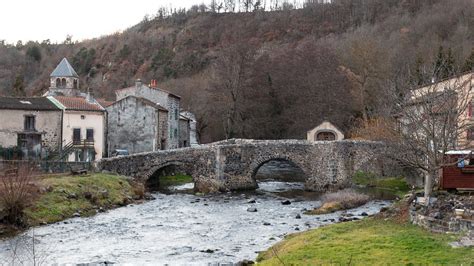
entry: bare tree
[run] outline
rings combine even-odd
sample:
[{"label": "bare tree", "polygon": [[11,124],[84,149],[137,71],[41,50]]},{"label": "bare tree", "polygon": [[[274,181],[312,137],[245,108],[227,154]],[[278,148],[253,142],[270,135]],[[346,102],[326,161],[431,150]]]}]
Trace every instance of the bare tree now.
[{"label": "bare tree", "polygon": [[472,148],[469,137],[472,129],[470,124],[473,74],[469,73],[439,82],[429,84],[425,86],[414,90],[408,91],[405,97],[394,97],[393,99],[401,99],[395,107],[398,116],[399,126],[395,145],[399,149],[394,153],[398,160],[423,172],[425,177],[425,184],[424,189],[425,197],[429,197],[442,167],[456,163],[447,159],[446,152],[455,149],[468,149]]}]

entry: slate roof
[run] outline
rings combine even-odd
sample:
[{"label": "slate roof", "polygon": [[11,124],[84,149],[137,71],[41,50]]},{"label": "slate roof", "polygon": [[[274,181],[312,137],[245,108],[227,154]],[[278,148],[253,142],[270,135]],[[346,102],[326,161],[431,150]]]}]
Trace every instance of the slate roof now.
[{"label": "slate roof", "polygon": [[45,97],[0,97],[0,109],[19,110],[37,110],[56,111],[61,110],[49,100]]},{"label": "slate roof", "polygon": [[54,96],[54,98],[66,108],[66,110],[87,111],[97,111],[101,112],[105,111],[104,108],[97,103],[92,103],[87,101],[86,98],[80,97],[74,97],[58,96]]},{"label": "slate roof", "polygon": [[[156,90],[164,92],[175,98],[180,99],[181,99],[181,96],[178,95],[166,90],[160,88],[156,88],[152,87],[142,84],[142,86],[152,90]],[[129,89],[131,89],[138,88],[134,85],[129,87],[117,89],[114,91],[119,91]]]},{"label": "slate roof", "polygon": [[78,75],[65,57],[62,60],[53,71],[50,76],[51,77],[79,77]]}]

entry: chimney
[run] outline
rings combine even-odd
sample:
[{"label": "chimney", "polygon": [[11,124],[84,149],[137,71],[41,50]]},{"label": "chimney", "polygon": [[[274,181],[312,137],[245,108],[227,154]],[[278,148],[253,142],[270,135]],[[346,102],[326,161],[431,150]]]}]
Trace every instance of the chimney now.
[{"label": "chimney", "polygon": [[137,79],[135,82],[135,85],[137,88],[142,86],[142,82],[141,79]]},{"label": "chimney", "polygon": [[86,101],[89,103],[94,103],[94,101],[93,90],[89,87],[87,90],[86,97]]},{"label": "chimney", "polygon": [[152,79],[151,82],[150,87],[153,88],[157,88],[157,81],[154,79]]}]

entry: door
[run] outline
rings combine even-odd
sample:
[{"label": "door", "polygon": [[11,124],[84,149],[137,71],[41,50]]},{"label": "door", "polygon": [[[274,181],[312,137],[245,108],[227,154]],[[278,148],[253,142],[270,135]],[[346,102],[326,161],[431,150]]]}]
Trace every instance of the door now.
[{"label": "door", "polygon": [[80,128],[77,128],[73,129],[73,143],[76,144],[80,144],[81,142],[81,132]]}]

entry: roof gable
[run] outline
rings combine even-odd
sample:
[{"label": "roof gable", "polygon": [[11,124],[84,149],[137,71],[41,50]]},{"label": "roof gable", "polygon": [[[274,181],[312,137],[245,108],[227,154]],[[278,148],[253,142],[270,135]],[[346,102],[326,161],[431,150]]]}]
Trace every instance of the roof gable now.
[{"label": "roof gable", "polygon": [[79,77],[77,73],[76,73],[74,69],[70,64],[66,58],[63,58],[61,61],[53,71],[50,76],[51,77]]}]

